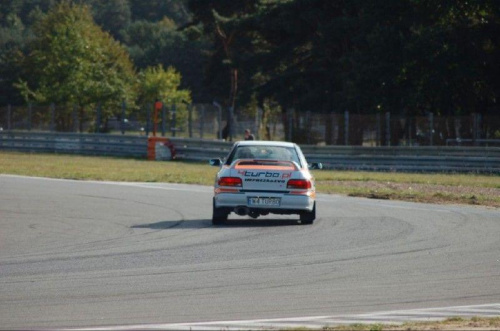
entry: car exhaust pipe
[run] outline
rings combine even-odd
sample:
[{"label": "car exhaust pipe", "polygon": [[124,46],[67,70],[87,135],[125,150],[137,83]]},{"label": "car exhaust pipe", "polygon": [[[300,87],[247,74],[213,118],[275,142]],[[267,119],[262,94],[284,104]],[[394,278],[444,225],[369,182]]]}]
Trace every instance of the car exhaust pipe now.
[{"label": "car exhaust pipe", "polygon": [[243,216],[248,215],[249,211],[249,208],[244,206],[239,206],[241,207],[236,207],[235,209],[235,213],[240,216]]}]

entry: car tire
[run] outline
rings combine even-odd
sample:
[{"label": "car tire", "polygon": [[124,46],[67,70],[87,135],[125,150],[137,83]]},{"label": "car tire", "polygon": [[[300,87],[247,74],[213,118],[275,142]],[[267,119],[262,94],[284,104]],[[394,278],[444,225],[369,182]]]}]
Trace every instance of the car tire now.
[{"label": "car tire", "polygon": [[223,224],[227,221],[228,215],[230,213],[228,213],[226,208],[216,208],[215,203],[215,198],[213,201],[213,207],[212,224],[215,225],[219,225]]},{"label": "car tire", "polygon": [[308,212],[305,212],[300,215],[300,220],[302,224],[313,224],[314,221],[316,217],[316,204],[315,202],[312,211]]}]

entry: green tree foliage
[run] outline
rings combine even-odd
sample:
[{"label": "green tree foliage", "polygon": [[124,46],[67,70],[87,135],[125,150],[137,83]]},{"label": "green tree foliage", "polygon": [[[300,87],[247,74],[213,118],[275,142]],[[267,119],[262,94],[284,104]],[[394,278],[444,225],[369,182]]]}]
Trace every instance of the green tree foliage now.
[{"label": "green tree foliage", "polygon": [[347,90],[350,88],[346,73],[349,68],[348,60],[353,48],[353,41],[356,25],[355,19],[356,7],[347,1],[298,0],[281,2],[277,1],[263,3],[255,14],[239,20],[228,23],[242,26],[253,31],[254,39],[252,55],[242,59],[243,69],[253,75],[253,89],[262,97],[275,98],[284,106],[307,110],[325,111],[333,105],[345,102]]},{"label": "green tree foliage", "polygon": [[[192,87],[194,100],[211,101],[215,99],[226,106],[241,107],[255,100],[262,109],[265,102],[278,102],[282,109],[293,108],[297,110],[362,113],[390,112],[394,114],[421,115],[432,112],[438,115],[467,115],[473,112],[498,114],[500,93],[500,6],[498,0],[456,0],[452,1],[412,0],[171,0],[72,0],[78,4],[88,4],[98,24],[124,43],[139,69],[161,64],[165,67],[174,66],[184,76],[182,88]],[[41,68],[22,66],[14,61],[20,52],[24,52],[32,37],[32,25],[63,0],[0,0],[0,88],[5,92],[0,104],[18,100],[11,84],[18,80],[20,69],[24,69],[24,81],[29,82]],[[67,50],[78,52],[79,42],[72,46],[66,45]]]},{"label": "green tree foliage", "polygon": [[[136,62],[139,68],[161,64],[165,67],[172,66],[176,67],[185,78],[183,82],[183,87],[192,87],[196,99],[209,98],[203,93],[202,80],[203,68],[202,61],[203,57],[202,53],[206,47],[203,39],[191,42],[183,32],[177,30],[178,25],[184,24],[190,19],[185,0],[140,1],[136,0],[72,0],[73,5],[88,5],[95,21],[102,29],[108,32],[116,39],[122,42],[132,54],[132,60]],[[22,68],[24,80],[31,75],[28,68],[17,67],[22,63],[15,61],[19,52],[27,52],[26,47],[31,43],[33,24],[41,19],[55,6],[67,0],[6,0],[0,2],[0,87],[3,92],[0,96],[0,106],[9,103],[22,103],[22,98],[13,84],[18,82]]]},{"label": "green tree foliage", "polygon": [[188,7],[192,13],[193,19],[191,23],[191,29],[201,25],[201,29],[213,44],[206,70],[206,83],[211,93],[228,107],[235,107],[240,85],[246,79],[239,69],[238,58],[242,51],[233,46],[238,42],[241,46],[246,42],[251,42],[251,40],[246,38],[246,30],[234,24],[226,24],[234,21],[255,11],[259,0],[224,0],[218,1],[188,0]]},{"label": "green tree foliage", "polygon": [[185,31],[179,31],[174,21],[165,18],[159,22],[137,21],[131,24],[127,30],[126,34],[125,41],[132,59],[138,68],[145,68],[152,65],[161,64],[165,67],[173,67],[181,73],[183,79],[181,84],[181,88],[190,88],[193,92],[193,98],[197,100],[207,100],[211,102],[210,97],[203,93],[204,87],[202,84],[204,56],[204,52],[208,47],[207,42],[202,38],[195,40],[190,40]]},{"label": "green tree foliage", "polygon": [[2,0],[0,3],[0,22],[4,21],[4,18],[13,15],[17,16],[25,25],[29,26],[33,23],[35,18],[34,14],[38,12],[46,12],[56,5],[60,0]]},{"label": "green tree foliage", "polygon": [[20,96],[19,94],[12,84],[12,78],[19,78],[19,73],[20,69],[16,60],[25,45],[25,39],[29,38],[25,32],[25,28],[18,16],[14,14],[10,14],[6,19],[4,25],[0,27],[0,90],[3,92],[0,95],[0,104],[14,103],[20,101]]},{"label": "green tree foliage", "polygon": [[27,101],[34,101],[38,103],[55,103],[59,105],[67,105],[65,113],[61,113],[57,123],[62,129],[68,128],[71,120],[70,112],[72,103],[80,106],[80,120],[84,117],[86,111],[100,103],[103,110],[103,120],[117,111],[121,100],[126,100],[128,104],[132,104],[135,99],[135,89],[136,77],[133,66],[125,49],[108,34],[104,32],[94,23],[88,8],[63,2],[50,11],[43,19],[34,26],[35,39],[29,44],[29,53],[21,60],[24,71],[23,79],[16,85]]},{"label": "green tree foliage", "polygon": [[129,0],[80,0],[81,3],[89,6],[92,10],[93,17],[96,23],[115,38],[121,40],[122,35],[131,23],[131,17],[132,15]]},{"label": "green tree foliage", "polygon": [[[190,5],[194,18],[203,23],[205,34],[215,36],[221,31],[222,36],[211,57],[208,73],[209,82],[216,82],[214,76],[224,81],[214,85],[225,86],[231,83],[231,78],[219,75],[224,64],[248,79],[239,80],[238,98],[248,100],[256,93],[259,99],[269,98],[277,100],[285,107],[316,111],[342,111],[346,109],[359,113],[371,113],[381,111],[411,115],[424,114],[429,111],[439,114],[451,115],[498,110],[499,84],[499,6],[496,0],[448,1],[443,2],[412,0],[365,1],[353,0],[336,1],[320,0],[257,1],[259,3],[191,0]],[[230,51],[224,54],[224,41],[228,41]]]},{"label": "green tree foliage", "polygon": [[20,77],[21,69],[18,60],[19,54],[25,50],[27,45],[33,38],[30,28],[32,23],[43,15],[43,12],[54,6],[55,0],[6,0],[0,2],[0,89],[2,92],[0,95],[0,105],[5,105],[11,103],[18,104],[22,102],[22,98],[17,89],[13,86],[13,82],[18,81]]},{"label": "green tree foliage", "polygon": [[[445,115],[462,115],[474,112],[485,113],[494,106],[499,111],[497,101],[500,96],[500,15],[500,4],[496,1],[477,1],[468,1],[446,2],[437,7],[430,2],[417,8],[418,12],[419,24],[415,31],[413,41],[409,46],[412,62],[408,63],[405,67],[412,76],[410,80],[418,93],[416,101],[426,110],[433,110]],[[425,56],[419,56],[424,46],[427,51]]]},{"label": "green tree foliage", "polygon": [[379,104],[383,110],[411,115],[422,115],[429,111],[443,115],[462,115],[474,112],[486,113],[490,109],[499,107],[496,102],[500,88],[499,80],[490,74],[499,72],[499,43],[498,34],[500,26],[498,2],[477,0],[469,1],[446,1],[437,3],[430,1],[399,1],[395,0],[382,3],[375,1],[366,2],[360,16],[361,28],[359,40],[363,42],[358,44],[352,59],[363,64],[355,67],[353,85],[366,91],[362,96],[362,102],[365,108],[373,109]]},{"label": "green tree foliage", "polygon": [[141,104],[147,107],[153,102],[157,100],[162,102],[167,106],[176,105],[176,119],[178,128],[182,128],[182,125],[187,121],[187,111],[186,104],[190,104],[192,100],[191,99],[190,90],[180,89],[181,81],[181,75],[173,67],[169,67],[166,71],[161,64],[153,67],[147,67],[146,69],[139,73],[140,89],[140,94],[139,99]]},{"label": "green tree foliage", "polygon": [[132,12],[132,17],[134,21],[144,20],[153,22],[160,21],[167,17],[173,20],[178,25],[182,25],[189,21],[190,13],[188,12],[186,4],[187,0],[150,0],[146,1],[142,0],[129,0]]}]

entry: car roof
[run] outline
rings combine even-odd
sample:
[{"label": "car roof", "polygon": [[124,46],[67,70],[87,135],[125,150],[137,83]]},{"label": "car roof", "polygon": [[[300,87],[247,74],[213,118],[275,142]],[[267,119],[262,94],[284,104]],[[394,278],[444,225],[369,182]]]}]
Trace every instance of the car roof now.
[{"label": "car roof", "polygon": [[270,141],[252,140],[248,140],[246,141],[239,141],[235,143],[236,145],[241,146],[268,146],[287,147],[296,147],[295,143],[290,142],[276,141]]}]

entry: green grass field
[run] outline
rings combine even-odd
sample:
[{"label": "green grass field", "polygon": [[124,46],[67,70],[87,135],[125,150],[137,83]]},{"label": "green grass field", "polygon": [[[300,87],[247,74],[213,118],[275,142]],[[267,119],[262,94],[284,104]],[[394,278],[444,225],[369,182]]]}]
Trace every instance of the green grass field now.
[{"label": "green grass field", "polygon": [[[313,172],[316,179],[317,190],[321,193],[330,193],[381,199],[392,199],[423,202],[471,204],[500,207],[500,175],[450,174],[422,174],[406,173],[318,170]],[[21,175],[84,180],[184,183],[191,184],[212,185],[218,168],[199,163],[175,161],[167,162],[156,162],[134,159],[46,154],[32,154],[12,152],[0,152],[0,173]]]}]

